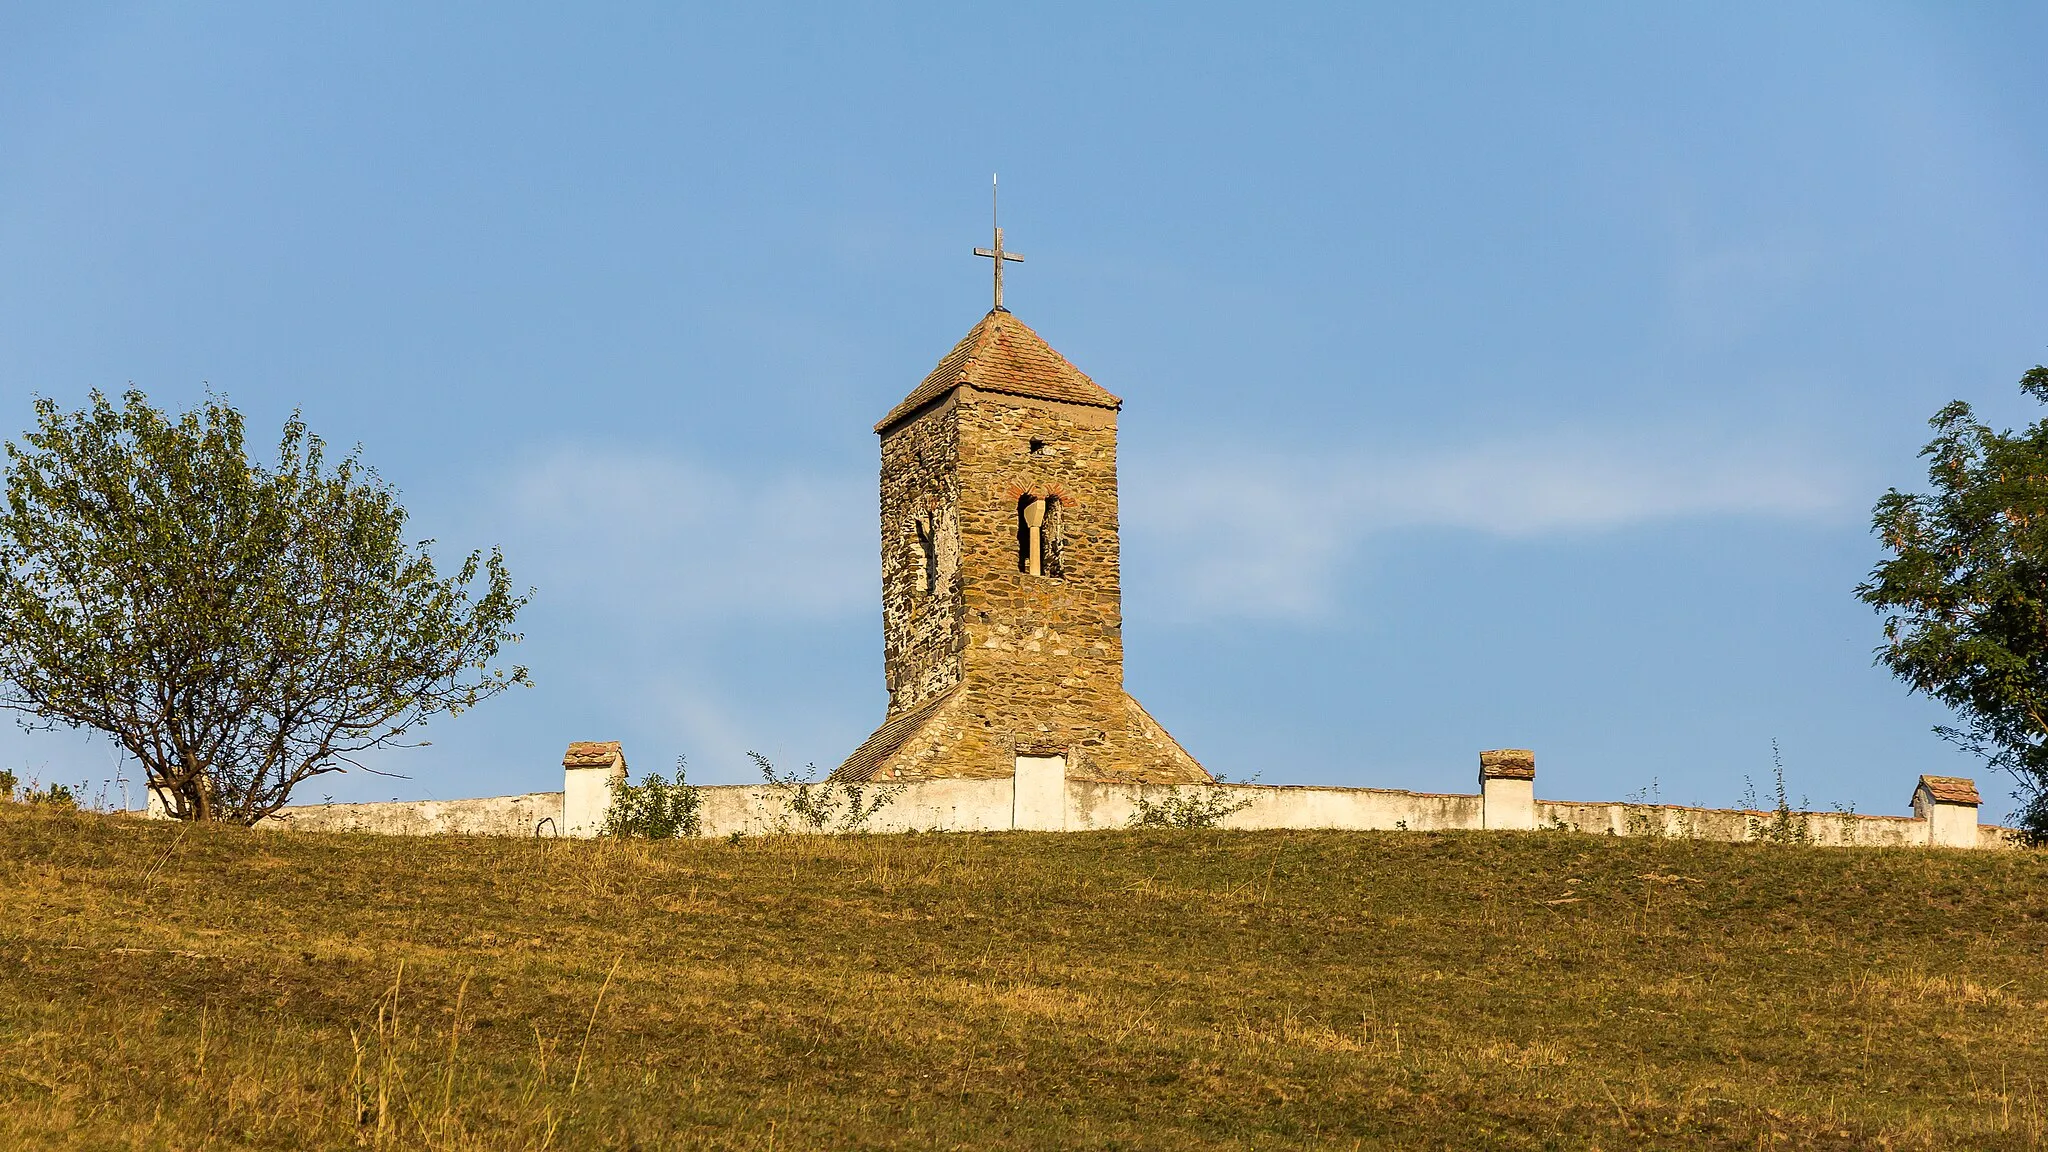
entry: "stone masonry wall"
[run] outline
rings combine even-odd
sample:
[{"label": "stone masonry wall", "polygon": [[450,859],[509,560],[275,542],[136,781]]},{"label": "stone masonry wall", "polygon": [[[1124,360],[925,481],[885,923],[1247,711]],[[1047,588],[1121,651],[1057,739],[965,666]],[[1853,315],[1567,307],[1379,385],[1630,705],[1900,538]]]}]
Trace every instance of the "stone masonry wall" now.
[{"label": "stone masonry wall", "polygon": [[[957,683],[958,688],[888,759],[885,777],[1009,777],[1018,750],[1063,749],[1077,778],[1182,782],[1205,781],[1209,775],[1124,691],[1115,418],[1111,409],[981,391],[963,385],[954,400],[894,429],[883,442],[884,575],[886,647],[894,717],[929,703]],[[1018,501],[1031,495],[1051,501],[1044,552],[1057,560],[1057,571],[1035,576],[1021,571]],[[921,595],[921,558],[911,521],[920,514],[944,525],[939,592]],[[942,442],[955,437],[950,457]]]},{"label": "stone masonry wall", "polygon": [[[959,684],[964,639],[958,520],[959,419],[956,404],[950,399],[895,429],[883,440],[880,494],[885,674],[891,716],[939,698]],[[930,561],[936,570],[928,588],[926,565]]]},{"label": "stone masonry wall", "polygon": [[[1016,745],[1070,748],[1069,761],[1082,771],[1100,764],[1123,697],[1115,414],[1109,410],[983,394],[961,420],[962,562],[975,576],[966,589],[966,698],[953,718],[962,734],[956,745],[993,775],[1011,774]],[[1031,576],[1019,570],[1018,502],[1027,494],[1057,501],[1057,538],[1044,550],[1059,557],[1060,575]]]}]

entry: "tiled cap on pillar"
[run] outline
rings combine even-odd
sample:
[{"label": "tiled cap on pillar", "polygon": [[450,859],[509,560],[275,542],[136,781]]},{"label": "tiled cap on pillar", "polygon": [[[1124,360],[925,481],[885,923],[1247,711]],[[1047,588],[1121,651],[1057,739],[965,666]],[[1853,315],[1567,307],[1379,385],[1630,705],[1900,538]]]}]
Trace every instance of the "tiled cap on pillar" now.
[{"label": "tiled cap on pillar", "polygon": [[1482,780],[1495,779],[1508,779],[1531,780],[1535,779],[1535,755],[1532,749],[1497,749],[1480,752],[1480,776]]},{"label": "tiled cap on pillar", "polygon": [[1487,829],[1533,829],[1536,825],[1533,794],[1533,782],[1535,775],[1535,757],[1533,751],[1525,749],[1498,749],[1480,752],[1480,778],[1482,809],[1482,826]]},{"label": "tiled cap on pillar", "polygon": [[570,743],[563,758],[564,780],[562,834],[573,837],[593,837],[599,833],[609,812],[614,783],[625,780],[627,768],[620,741],[587,741]]},{"label": "tiled cap on pillar", "polygon": [[621,741],[584,741],[570,743],[563,759],[564,769],[625,768]]},{"label": "tiled cap on pillar", "polygon": [[1979,845],[1978,814],[1981,800],[1973,780],[1968,778],[1922,775],[1913,794],[1912,804],[1915,816],[1928,822],[1928,843],[1933,846],[1975,848]]},{"label": "tiled cap on pillar", "polygon": [[1919,779],[1915,797],[1916,806],[1923,801],[1939,804],[1950,804],[1977,807],[1981,806],[1981,798],[1971,778],[1923,775]]}]

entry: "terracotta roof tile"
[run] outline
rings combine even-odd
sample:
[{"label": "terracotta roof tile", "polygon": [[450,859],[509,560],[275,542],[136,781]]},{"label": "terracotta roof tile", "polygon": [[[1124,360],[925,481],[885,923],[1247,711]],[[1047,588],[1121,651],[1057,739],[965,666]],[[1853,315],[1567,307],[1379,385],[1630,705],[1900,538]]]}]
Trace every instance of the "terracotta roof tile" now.
[{"label": "terracotta roof tile", "polygon": [[623,764],[622,744],[618,741],[592,742],[571,742],[562,761],[565,768],[582,768],[605,767],[617,762]]},{"label": "terracotta roof tile", "polygon": [[1008,311],[990,311],[939,363],[918,387],[875,426],[876,433],[884,432],[926,405],[941,398],[963,383],[980,390],[1113,409],[1121,407],[1121,400],[1074,367],[1035,332]]},{"label": "terracotta roof tile", "polygon": [[1982,805],[1973,780],[1968,778],[1922,775],[1920,779],[1920,787],[1926,789],[1936,802],[1941,803],[1974,806]]}]

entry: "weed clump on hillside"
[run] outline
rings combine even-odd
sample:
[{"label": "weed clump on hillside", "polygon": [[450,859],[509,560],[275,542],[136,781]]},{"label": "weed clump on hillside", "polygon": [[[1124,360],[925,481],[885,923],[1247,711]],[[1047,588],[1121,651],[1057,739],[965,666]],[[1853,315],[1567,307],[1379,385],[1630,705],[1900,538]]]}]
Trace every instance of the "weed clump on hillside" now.
[{"label": "weed clump on hillside", "polygon": [[[81,798],[87,787],[81,784],[77,789],[58,783],[43,785],[32,779],[24,785],[13,770],[0,770],[0,802],[19,803],[44,806],[74,811],[81,807]],[[93,811],[104,807],[103,797],[101,803],[93,805]]]}]

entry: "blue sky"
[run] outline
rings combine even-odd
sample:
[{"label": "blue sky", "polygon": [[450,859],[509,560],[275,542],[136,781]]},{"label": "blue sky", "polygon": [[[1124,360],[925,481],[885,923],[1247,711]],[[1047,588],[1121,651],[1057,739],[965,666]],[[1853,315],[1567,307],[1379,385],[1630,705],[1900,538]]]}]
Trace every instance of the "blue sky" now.
[{"label": "blue sky", "polygon": [[[294,406],[332,443],[358,443],[413,508],[418,533],[453,549],[498,543],[534,599],[519,654],[539,686],[426,731],[433,744],[377,761],[410,778],[326,777],[307,798],[447,797],[556,788],[568,740],[619,738],[640,770],[687,755],[700,781],[746,779],[745,750],[831,767],[882,715],[873,424],[987,308],[987,179],[1002,174],[1012,310],[1127,403],[1122,421],[1128,684],[1200,759],[1233,777],[1469,792],[1480,748],[1535,747],[1541,796],[1733,803],[1780,745],[1793,797],[1898,813],[1919,771],[1981,773],[1927,731],[1945,715],[1870,664],[1879,624],[1849,591],[1878,557],[1867,512],[1886,486],[1918,483],[1926,417],[1961,396],[2004,424],[2033,418],[2013,381],[2048,352],[2048,80],[2033,58],[2048,29],[2040,8],[1860,5],[963,6],[15,5],[0,8],[0,435],[26,427],[34,392],[68,401],[131,384],[182,408],[213,386],[247,411],[263,445]],[[111,775],[106,743],[5,730],[0,761],[55,779]]]}]

